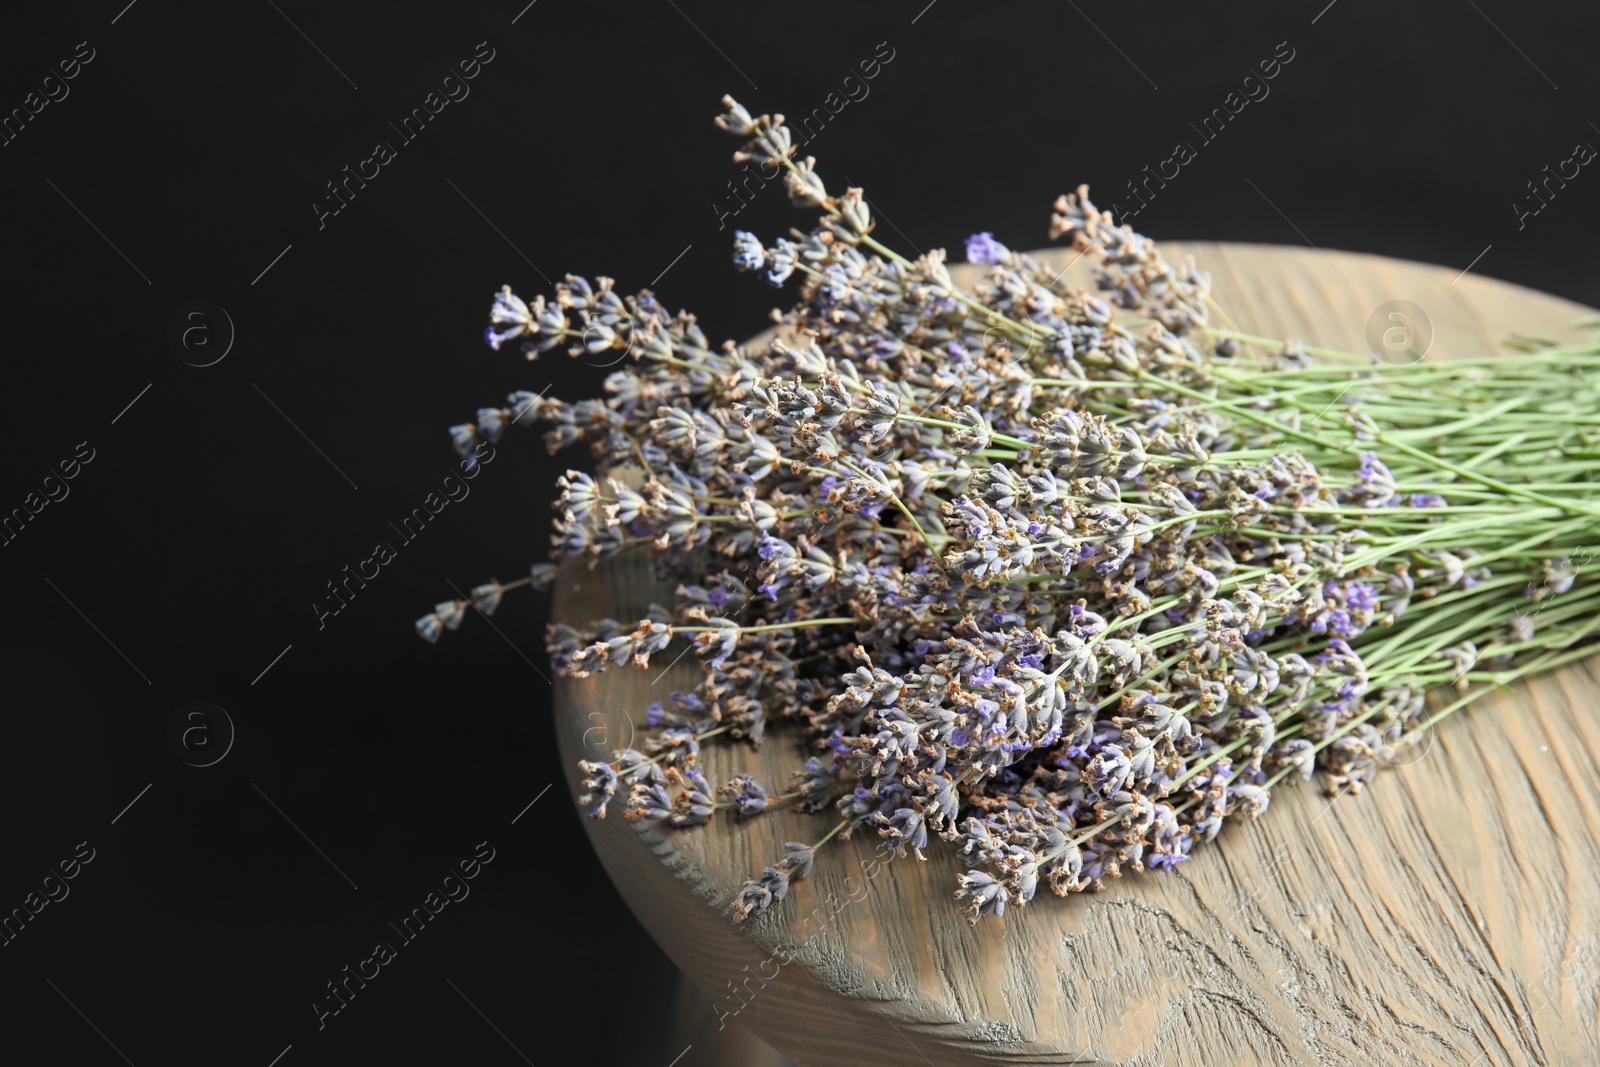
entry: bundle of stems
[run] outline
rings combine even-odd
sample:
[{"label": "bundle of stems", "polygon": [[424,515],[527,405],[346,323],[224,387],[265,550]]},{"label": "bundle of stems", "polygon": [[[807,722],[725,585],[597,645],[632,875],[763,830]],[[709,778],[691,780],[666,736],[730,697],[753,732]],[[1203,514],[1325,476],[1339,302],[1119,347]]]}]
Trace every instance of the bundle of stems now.
[{"label": "bundle of stems", "polygon": [[[606,382],[608,397],[571,403],[521,391],[450,431],[464,457],[514,425],[544,424],[551,451],[587,443],[602,472],[561,478],[553,555],[593,559],[642,548],[680,582],[675,606],[652,605],[644,620],[550,627],[552,662],[568,676],[648,661],[680,639],[699,653],[703,682],[644,710],[656,733],[647,744],[583,766],[592,818],[626,789],[628,817],[686,829],[727,810],[747,817],[785,803],[840,816],[814,843],[794,842],[731,903],[739,921],[770,909],[826,843],[867,827],[900,855],[943,837],[968,861],[957,890],[972,920],[1029,902],[1042,879],[1059,894],[1096,886],[1126,869],[1176,866],[1232,816],[1256,817],[1279,784],[1324,770],[1329,790],[1357,790],[1440,721],[1491,688],[1590,653],[1600,629],[1600,344],[1531,344],[1515,356],[1382,360],[1244,334],[1224,315],[1195,264],[1169,265],[1149,241],[1095,208],[1084,186],[1057,201],[1050,230],[1094,262],[1095,290],[1081,291],[985,232],[967,240],[967,259],[986,268],[976,286],[956,286],[939,250],[909,260],[880,242],[862,190],[829,193],[811,158],[798,161],[783,116],[753,116],[728,98],[717,124],[746,142],[734,159],[783,173],[793,203],[819,212],[815,227],[771,244],[737,233],[734,267],[800,290],[771,344],[711,348],[693,316],[573,275],[531,303],[503,288],[491,309],[490,346],[632,356]],[[700,743],[719,736],[759,743],[772,723],[792,721],[815,749],[788,789],[771,791],[749,774],[713,786],[700,770]],[[417,622],[427,640],[459,625],[470,603],[489,614],[513,586],[548,586],[555,568],[540,562],[519,582],[489,581]]]}]

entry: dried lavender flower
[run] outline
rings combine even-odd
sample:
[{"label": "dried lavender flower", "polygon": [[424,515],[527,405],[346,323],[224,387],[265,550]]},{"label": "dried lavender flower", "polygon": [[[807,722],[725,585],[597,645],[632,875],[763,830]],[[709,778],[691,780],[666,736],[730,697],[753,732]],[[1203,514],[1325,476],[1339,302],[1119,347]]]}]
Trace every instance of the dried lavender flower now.
[{"label": "dried lavender flower", "polygon": [[[1096,888],[1127,871],[1174,868],[1231,822],[1263,816],[1277,786],[1327,772],[1329,789],[1357,791],[1434,723],[1488,688],[1590,648],[1600,625],[1590,523],[1600,515],[1600,446],[1594,426],[1600,345],[1558,346],[1519,356],[1515,375],[1497,376],[1493,359],[1373,368],[1368,361],[1214,326],[1211,279],[1095,207],[1084,185],[1057,200],[1049,229],[1093,263],[1094,288],[1082,290],[983,231],[966,240],[966,260],[985,269],[973,286],[957,286],[941,249],[909,259],[880,242],[862,189],[833,194],[780,115],[754,115],[728,97],[715,124],[743,142],[734,159],[783,176],[792,203],[821,213],[813,228],[770,241],[736,231],[734,267],[795,291],[772,343],[712,345],[693,315],[669,312],[654,295],[571,275],[531,300],[502,287],[489,306],[488,345],[517,341],[530,360],[552,350],[621,356],[600,397],[568,402],[521,390],[449,431],[464,458],[514,427],[541,426],[550,452],[584,445],[597,467],[558,478],[553,558],[588,560],[646,551],[678,583],[674,601],[637,620],[550,626],[546,650],[565,677],[645,665],[658,653],[695,651],[702,681],[644,710],[650,737],[606,763],[585,762],[582,801],[593,818],[626,785],[626,817],[686,830],[733,809],[752,817],[792,800],[801,813],[835,812],[834,828],[813,844],[787,842],[784,857],[742,887],[731,909],[736,922],[766,913],[832,838],[875,832],[892,854],[955,847],[966,866],[956,888],[971,921],[1029,903],[1042,883],[1059,895]],[[798,732],[813,749],[779,797],[746,774],[713,791],[698,764],[702,743],[719,737],[757,744],[776,730]],[[1538,452],[1562,455],[1558,491],[1480,434],[1461,397],[1467,384]],[[556,567],[537,562],[523,580],[474,586],[469,602],[488,616],[513,587],[549,588]],[[469,600],[444,601],[415,625],[428,642],[461,624]],[[1463,695],[1430,714],[1426,693],[1453,683]]]}]

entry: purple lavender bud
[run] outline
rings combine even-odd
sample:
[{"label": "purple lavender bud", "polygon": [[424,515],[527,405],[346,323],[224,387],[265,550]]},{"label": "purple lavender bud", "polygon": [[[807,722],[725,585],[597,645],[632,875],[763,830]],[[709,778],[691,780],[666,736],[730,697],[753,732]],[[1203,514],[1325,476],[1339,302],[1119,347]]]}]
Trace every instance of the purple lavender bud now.
[{"label": "purple lavender bud", "polygon": [[535,563],[530,568],[530,575],[532,587],[537,590],[543,592],[548,591],[553,584],[556,574],[556,569],[554,565],[549,563]]},{"label": "purple lavender bud", "polygon": [[679,829],[701,825],[709,820],[714,811],[715,803],[713,792],[702,772],[694,768],[680,773],[683,788],[674,801],[669,820],[673,827]]},{"label": "purple lavender bud", "polygon": [[815,858],[814,850],[809,846],[802,843],[790,841],[785,843],[786,852],[779,866],[789,871],[791,879],[797,880],[808,876],[812,870]]},{"label": "purple lavender bud", "polygon": [[680,765],[696,758],[699,752],[699,743],[692,729],[680,728],[666,729],[656,737],[647,742],[647,750],[658,754],[661,762],[670,765]]},{"label": "purple lavender bud", "polygon": [[486,616],[492,615],[498,607],[503,597],[504,587],[497,581],[491,580],[490,582],[476,586],[470,592],[470,597],[473,607]]},{"label": "purple lavender bud", "polygon": [[927,845],[927,830],[923,814],[911,808],[899,808],[890,815],[880,812],[875,813],[875,820],[881,827],[880,832],[897,855],[903,855],[907,847],[911,848],[921,856],[920,850]]},{"label": "purple lavender bud", "polygon": [[664,775],[655,761],[649,759],[642,753],[630,748],[615,752],[613,762],[617,766],[619,777],[630,785],[646,782],[664,783]]},{"label": "purple lavender bud", "polygon": [[672,802],[663,785],[657,782],[640,782],[632,787],[624,814],[625,818],[631,821],[644,820],[657,823],[672,814]]},{"label": "purple lavender bud", "polygon": [[754,776],[747,774],[739,774],[725,786],[723,791],[732,795],[739,810],[745,814],[754,814],[766,809],[769,803],[769,794]]},{"label": "purple lavender bud", "polygon": [[808,758],[800,771],[795,773],[796,789],[804,795],[799,807],[802,811],[813,812],[822,810],[829,803],[829,794],[835,785],[837,777],[832,765],[816,757]]},{"label": "purple lavender bud", "polygon": [[488,408],[481,408],[477,410],[478,425],[478,436],[492,443],[497,443],[501,438],[504,429],[511,417],[510,411],[506,409]]},{"label": "purple lavender bud", "polygon": [[748,232],[740,230],[734,234],[734,245],[733,264],[736,269],[742,272],[758,271],[766,268],[767,258],[766,251],[756,237]]},{"label": "purple lavender bud", "polygon": [[618,776],[616,771],[610,764],[587,761],[581,761],[579,765],[584,772],[583,787],[585,791],[579,798],[579,803],[592,805],[586,813],[589,818],[605,818],[607,805],[618,789]]},{"label": "purple lavender bud", "polygon": [[476,452],[479,440],[476,426],[470,422],[449,427],[453,446],[459,455],[468,461],[468,470],[476,465]]},{"label": "purple lavender bud", "polygon": [[767,266],[766,281],[775,288],[781,287],[790,277],[798,264],[799,250],[795,244],[783,238],[779,238],[772,249],[767,250]]},{"label": "purple lavender bud", "polygon": [[708,620],[711,630],[693,633],[693,641],[696,651],[707,667],[716,667],[722,665],[737,649],[740,637],[740,630],[737,624],[725,619],[714,617]]},{"label": "purple lavender bud", "polygon": [[746,137],[756,132],[758,128],[754,119],[748,111],[733,98],[725,95],[721,101],[725,111],[714,120],[716,125],[725,132],[738,137]]},{"label": "purple lavender bud", "polygon": [[1266,811],[1270,798],[1267,790],[1258,786],[1244,783],[1236,783],[1227,789],[1231,801],[1230,808],[1236,805],[1241,809],[1246,817],[1253,820]]},{"label": "purple lavender bud", "polygon": [[965,243],[967,263],[972,264],[996,264],[1002,262],[1009,253],[1008,249],[994,239],[991,232],[985,231],[969,236]]},{"label": "purple lavender bud", "polygon": [[491,325],[486,329],[485,340],[492,348],[498,351],[503,343],[534,332],[533,317],[528,305],[513,293],[508,285],[495,295],[490,314]]},{"label": "purple lavender bud", "polygon": [[1005,886],[991,875],[981,870],[970,870],[958,878],[960,887],[955,894],[957,898],[970,898],[967,910],[969,924],[975,924],[980,916],[987,914],[999,916],[1003,915],[1009,896]]},{"label": "purple lavender bud", "polygon": [[741,889],[732,909],[734,922],[741,923],[768,910],[773,903],[781,901],[786,897],[791,876],[789,871],[781,867],[767,867],[760,879],[746,883]]},{"label": "purple lavender bud", "polygon": [[1545,584],[1551,595],[1560,595],[1571,589],[1578,575],[1569,556],[1559,556],[1544,563]]},{"label": "purple lavender bud", "polygon": [[1302,781],[1310,781],[1315,769],[1315,746],[1312,741],[1302,738],[1293,738],[1281,744],[1275,753],[1275,758],[1287,765],[1292,764],[1296,767],[1296,771]]},{"label": "purple lavender bud", "polygon": [[781,557],[791,557],[795,555],[794,549],[783,540],[771,536],[767,536],[762,538],[758,544],[758,553],[762,559],[771,559]]},{"label": "purple lavender bud", "polygon": [[537,394],[525,391],[516,391],[507,396],[508,409],[511,413],[511,421],[515,424],[521,426],[527,426],[536,421],[538,408],[542,398]]},{"label": "purple lavender bud", "polygon": [[1369,583],[1356,581],[1345,584],[1345,596],[1347,604],[1353,609],[1359,611],[1371,611],[1376,609],[1378,605],[1377,593],[1375,587]]},{"label": "purple lavender bud", "polygon": [[452,600],[435,605],[434,613],[445,628],[453,631],[459,628],[469,604],[464,600]]}]

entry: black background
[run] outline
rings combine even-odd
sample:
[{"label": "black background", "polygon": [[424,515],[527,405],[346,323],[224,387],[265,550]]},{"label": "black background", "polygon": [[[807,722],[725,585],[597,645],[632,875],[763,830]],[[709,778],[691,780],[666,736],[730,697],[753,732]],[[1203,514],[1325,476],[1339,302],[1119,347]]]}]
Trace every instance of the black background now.
[{"label": "black background", "polygon": [[[0,155],[6,323],[0,511],[10,512],[85,440],[96,457],[0,554],[0,662],[4,666],[3,913],[84,840],[97,857],[0,955],[7,1046],[87,1063],[191,1063],[312,1064],[352,1061],[511,1063],[561,1063],[667,1065],[675,972],[621,903],[589,850],[553,748],[541,597],[513,594],[489,626],[474,618],[433,648],[413,636],[413,619],[491,574],[508,580],[545,555],[553,477],[577,456],[549,459],[533,434],[512,435],[480,477],[323,629],[310,605],[455,467],[445,428],[516,388],[595,396],[605,372],[559,356],[531,364],[481,343],[489,297],[504,282],[530,297],[565,271],[616,277],[695,310],[713,341],[756,333],[779,296],[727,263],[734,225],[772,238],[800,220],[774,188],[719,229],[733,142],[710,125],[724,91],[758,111],[810,112],[885,41],[894,57],[810,145],[831,188],[863,184],[894,245],[951,248],[983,228],[1015,248],[1043,246],[1051,200],[1084,181],[1108,204],[1285,41],[1295,58],[1136,220],[1152,237],[1303,243],[1441,263],[1507,280],[1600,305],[1600,178],[1587,170],[1519,229],[1514,200],[1584,139],[1600,145],[1593,5],[1353,0],[1229,4],[715,3],[703,0],[324,5],[288,0],[199,5],[113,0],[10,15],[0,50],[0,110],[15,107],[85,40],[95,57]],[[497,850],[467,901],[454,905],[321,1032],[310,1003],[483,840]],[[227,759],[207,769],[183,765],[166,745],[167,717],[193,697],[221,703],[239,731]],[[206,369],[184,365],[165,340],[174,309],[197,298],[225,307],[238,333],[228,358]],[[411,144],[390,130],[482,42],[495,57]],[[313,202],[383,140],[398,156],[320,230]]]}]

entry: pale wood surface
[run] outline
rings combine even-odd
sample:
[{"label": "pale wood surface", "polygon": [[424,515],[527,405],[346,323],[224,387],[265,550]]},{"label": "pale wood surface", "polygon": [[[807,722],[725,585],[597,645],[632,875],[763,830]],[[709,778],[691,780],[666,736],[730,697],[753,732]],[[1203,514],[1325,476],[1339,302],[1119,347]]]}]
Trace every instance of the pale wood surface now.
[{"label": "pale wood surface", "polygon": [[[1329,802],[1317,787],[1282,788],[1256,824],[1229,828],[1175,872],[1126,875],[1102,892],[1061,899],[1046,893],[1026,908],[969,929],[951,897],[958,868],[952,850],[935,841],[926,864],[898,860],[867,881],[858,868],[875,841],[864,837],[820,854],[817,868],[770,916],[735,929],[724,910],[741,881],[780,857],[785,839],[816,840],[835,820],[786,811],[664,836],[613,817],[589,824],[595,848],[632,909],[679,966],[737,1020],[807,1067],[1029,1064],[1595,1064],[1600,1056],[1600,659],[1591,658],[1479,702],[1443,723],[1409,764],[1384,775],[1361,795]],[[1436,331],[1431,358],[1493,351],[1512,332],[1572,339],[1571,323],[1596,313],[1560,299],[1455,270],[1334,251],[1220,244],[1166,245],[1170,261],[1189,253],[1214,274],[1216,296],[1245,330],[1360,352],[1370,313],[1387,299],[1409,299],[1428,311]],[[661,667],[557,684],[557,730],[568,765],[628,738],[626,715],[694,680],[699,669],[691,654],[653,685]],[[566,569],[557,592],[557,619],[638,618],[649,600],[670,601],[636,561]],[[713,740],[703,750],[714,783],[745,769],[778,786],[804,758],[797,736],[784,726],[758,751]],[[718,1008],[704,1010],[715,1042]]]}]

